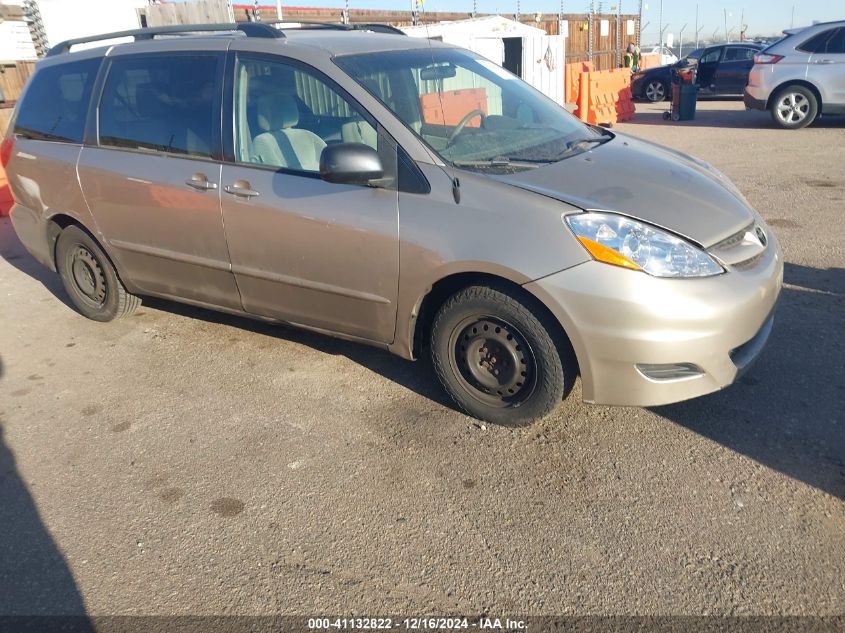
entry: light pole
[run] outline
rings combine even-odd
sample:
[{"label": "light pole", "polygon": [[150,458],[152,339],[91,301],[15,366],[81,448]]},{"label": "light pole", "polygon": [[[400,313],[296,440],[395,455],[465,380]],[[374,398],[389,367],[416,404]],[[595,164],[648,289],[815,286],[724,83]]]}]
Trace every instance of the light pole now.
[{"label": "light pole", "polygon": [[642,44],[641,40],[642,28],[643,0],[639,0],[638,18],[637,25],[637,32],[636,43],[638,47]]},{"label": "light pole", "polygon": [[660,44],[661,55],[662,53],[662,49],[664,40],[663,39],[663,35],[664,29],[662,25],[662,20],[663,0],[660,0],[659,7],[659,19],[660,39],[659,46]]},{"label": "light pole", "polygon": [[683,33],[687,26],[686,22],[683,27],[680,29],[679,36],[679,51],[678,55],[679,59],[683,58]]},{"label": "light pole", "polygon": [[699,6],[700,5],[696,4],[695,23],[695,48],[699,48],[699,34],[700,30],[698,25],[699,11]]}]

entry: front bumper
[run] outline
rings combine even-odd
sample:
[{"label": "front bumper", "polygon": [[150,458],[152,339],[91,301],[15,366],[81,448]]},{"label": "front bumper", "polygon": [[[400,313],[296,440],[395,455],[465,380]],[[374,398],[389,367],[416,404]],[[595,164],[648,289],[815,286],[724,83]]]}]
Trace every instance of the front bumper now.
[{"label": "front bumper", "polygon": [[[768,247],[751,269],[733,270],[715,277],[699,279],[663,279],[593,261],[585,263],[528,284],[524,287],[545,302],[559,320],[569,336],[579,362],[584,401],[609,405],[654,406],[685,400],[716,391],[734,382],[759,354],[770,333],[774,307],[782,285],[783,267],[776,240],[772,236]],[[643,367],[661,367],[674,364],[695,367],[693,375],[663,379],[650,378],[642,371]]]}]

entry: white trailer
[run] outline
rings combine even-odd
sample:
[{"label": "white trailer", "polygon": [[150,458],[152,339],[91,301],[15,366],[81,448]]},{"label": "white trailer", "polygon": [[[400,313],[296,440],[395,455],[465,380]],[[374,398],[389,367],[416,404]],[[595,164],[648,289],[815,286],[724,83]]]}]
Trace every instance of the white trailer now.
[{"label": "white trailer", "polygon": [[564,105],[564,84],[565,40],[563,35],[549,36],[541,29],[499,16],[487,16],[474,18],[401,28],[409,36],[435,39],[474,51],[513,73],[545,94],[560,105]]}]

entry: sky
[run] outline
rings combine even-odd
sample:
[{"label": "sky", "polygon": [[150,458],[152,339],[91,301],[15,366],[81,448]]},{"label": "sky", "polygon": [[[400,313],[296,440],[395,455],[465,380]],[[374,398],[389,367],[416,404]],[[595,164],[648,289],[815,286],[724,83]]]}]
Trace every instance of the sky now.
[{"label": "sky", "polygon": [[[845,19],[845,0],[723,0],[717,1],[663,0],[663,24],[669,26],[665,33],[672,32],[677,40],[681,27],[688,24],[683,34],[686,41],[693,38],[697,3],[699,7],[699,23],[702,38],[711,38],[715,29],[719,30],[719,36],[724,38],[725,22],[723,9],[728,11],[727,27],[732,39],[738,39],[739,25],[744,10],[744,23],[748,25],[748,34],[778,34],[785,28],[790,28],[794,6],[794,26],[810,25],[814,20],[822,21]],[[477,11],[482,12],[514,14],[519,3],[521,13],[546,12],[558,12],[561,3],[556,0],[477,0]],[[659,8],[662,0],[644,0],[643,25],[649,24],[643,31],[643,41],[658,41]],[[349,0],[349,8],[372,9],[409,9],[414,0]],[[472,11],[474,0],[424,0],[424,9],[430,11]],[[342,7],[345,0],[283,0],[283,6]],[[587,0],[565,0],[563,6],[566,13],[586,13],[590,7]],[[638,0],[621,0],[622,13],[637,13]],[[610,12],[610,7],[618,5],[618,0],[603,0],[602,5],[605,12]],[[261,0],[261,4],[274,4],[274,0]],[[250,0],[238,0],[239,4]]]}]

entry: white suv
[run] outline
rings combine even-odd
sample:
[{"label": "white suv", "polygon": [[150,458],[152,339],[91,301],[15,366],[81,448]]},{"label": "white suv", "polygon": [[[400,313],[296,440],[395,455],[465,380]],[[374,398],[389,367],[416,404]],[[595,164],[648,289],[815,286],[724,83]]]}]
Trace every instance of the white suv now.
[{"label": "white suv", "polygon": [[821,114],[845,114],[845,20],[818,24],[805,28],[784,31],[785,37],[757,54],[744,93],[744,102],[748,109],[769,110],[774,121],[783,128],[798,129],[807,126]]}]

